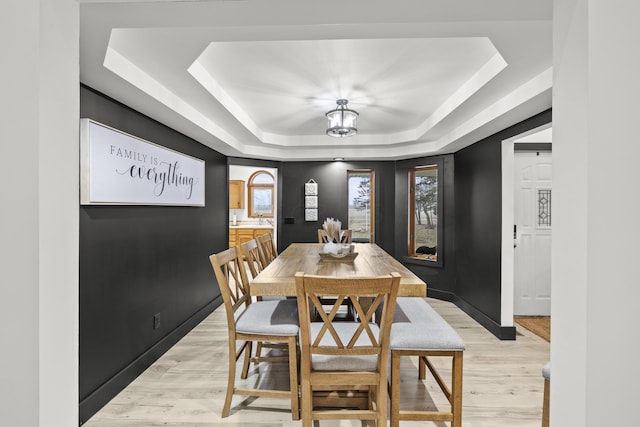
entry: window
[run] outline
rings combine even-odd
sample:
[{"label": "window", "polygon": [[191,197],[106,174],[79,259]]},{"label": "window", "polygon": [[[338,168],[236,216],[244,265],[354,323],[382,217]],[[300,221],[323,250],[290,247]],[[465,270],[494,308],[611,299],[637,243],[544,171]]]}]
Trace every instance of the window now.
[{"label": "window", "polygon": [[374,243],[375,226],[374,217],[374,170],[347,170],[348,182],[348,229],[352,229],[352,240],[359,242],[367,242]]},{"label": "window", "polygon": [[409,235],[408,256],[434,262],[438,261],[439,232],[438,227],[438,165],[433,165],[414,167],[409,170]]},{"label": "window", "polygon": [[538,228],[551,228],[551,189],[541,189],[537,189],[538,195],[538,220],[537,222]]},{"label": "window", "polygon": [[272,174],[264,170],[259,170],[251,175],[248,182],[248,212],[249,217],[274,217],[274,178]]}]

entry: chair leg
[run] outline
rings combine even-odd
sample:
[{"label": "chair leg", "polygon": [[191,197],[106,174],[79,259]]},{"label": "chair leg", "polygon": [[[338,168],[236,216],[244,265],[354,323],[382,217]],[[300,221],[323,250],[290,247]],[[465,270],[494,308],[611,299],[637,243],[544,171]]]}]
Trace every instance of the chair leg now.
[{"label": "chair leg", "polygon": [[313,393],[310,382],[310,361],[301,357],[300,364],[300,399],[301,411],[302,427],[311,427],[313,423],[312,417],[313,403]]},{"label": "chair leg", "polygon": [[312,427],[313,422],[312,417],[312,392],[309,381],[302,379],[301,382],[301,411],[302,427]]},{"label": "chair leg", "polygon": [[[377,413],[376,407],[377,409],[377,403],[376,386],[369,385],[367,391],[367,400],[366,407],[362,407],[361,409],[365,409],[371,411],[376,411]],[[376,423],[378,423],[379,419],[376,419]],[[375,424],[378,425],[380,424]]]},{"label": "chair leg", "polygon": [[422,380],[426,380],[426,361],[424,357],[422,356],[418,356],[418,378]]},{"label": "chair leg", "polygon": [[400,356],[396,352],[392,351],[391,354],[391,400],[390,427],[399,427],[400,398]]},{"label": "chair leg", "polygon": [[230,411],[230,407],[232,399],[235,386],[236,364],[237,360],[236,357],[236,353],[237,349],[235,340],[229,340],[229,358],[228,377],[228,381],[226,395],[222,413],[220,417],[224,418],[228,417]]},{"label": "chair leg", "polygon": [[463,353],[460,351],[456,351],[453,357],[452,366],[452,379],[451,402],[453,418],[451,425],[451,427],[461,427],[462,419],[462,390],[463,368]]},{"label": "chair leg", "polygon": [[379,383],[375,391],[376,395],[375,403],[376,407],[375,409],[378,415],[377,423],[377,427],[387,427],[387,409],[388,411],[387,403],[388,395],[386,385],[386,379]]},{"label": "chair leg", "polygon": [[252,341],[248,341],[247,340],[246,345],[244,350],[245,354],[241,376],[242,379],[246,379],[248,375],[248,372],[251,359],[252,350],[252,346],[253,342]]},{"label": "chair leg", "polygon": [[291,404],[292,420],[300,420],[299,400],[298,385],[297,348],[296,337],[289,337],[288,343],[289,363],[290,384],[291,396]]},{"label": "chair leg", "polygon": [[550,381],[545,378],[544,383],[543,402],[542,423],[542,427],[549,427],[549,419],[550,397]]},{"label": "chair leg", "polygon": [[[260,358],[261,356],[263,344],[260,340],[259,342],[256,343],[256,358]],[[256,361],[255,363],[260,363]]]}]

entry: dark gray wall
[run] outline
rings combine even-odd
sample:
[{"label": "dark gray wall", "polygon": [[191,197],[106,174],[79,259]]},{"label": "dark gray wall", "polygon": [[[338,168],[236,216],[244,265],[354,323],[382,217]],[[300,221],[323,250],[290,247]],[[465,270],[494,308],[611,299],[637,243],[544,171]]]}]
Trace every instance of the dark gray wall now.
[{"label": "dark gray wall", "polygon": [[[375,243],[393,255],[394,243],[394,234],[393,225],[395,216],[394,211],[394,162],[343,162],[285,162],[281,164],[280,175],[282,179],[281,187],[282,205],[279,221],[278,247],[283,249],[295,242],[317,242],[317,231],[327,217],[338,218],[346,229],[348,217],[347,171],[355,169],[373,169],[375,173]],[[311,179],[318,183],[318,222],[304,222],[304,184]],[[292,218],[295,224],[284,224],[285,218]]]},{"label": "dark gray wall", "polygon": [[515,328],[500,328],[501,302],[501,234],[502,186],[501,157],[502,141],[527,131],[551,122],[551,110],[547,110],[455,153],[455,241],[456,274],[455,279],[455,294],[459,300],[458,305],[497,336],[506,339],[515,339]]},{"label": "dark gray wall", "polygon": [[[395,232],[395,249],[396,257],[426,283],[428,288],[428,296],[449,300],[453,300],[455,295],[455,274],[457,266],[455,252],[455,216],[457,212],[454,199],[455,192],[454,179],[456,168],[453,155],[444,155],[418,158],[397,162],[395,183],[396,191],[395,207],[396,211]],[[406,257],[408,249],[407,233],[408,227],[408,200],[408,174],[410,168],[418,166],[426,166],[438,163],[439,168],[440,190],[438,226],[442,228],[442,240],[438,245],[438,253],[442,258],[442,266],[435,266],[432,262],[412,260]]]},{"label": "dark gray wall", "polygon": [[[515,339],[515,327],[501,327],[501,243],[502,175],[501,171],[502,141],[552,121],[550,109],[476,143],[451,155],[427,157],[398,161],[396,165],[395,234],[395,256],[417,275],[427,283],[429,296],[452,301],[499,338],[506,339]],[[427,262],[413,261],[403,257],[407,250],[406,234],[408,227],[408,172],[411,167],[439,163],[442,168],[442,211],[439,225],[443,228],[443,253],[442,266],[438,267]]]},{"label": "dark gray wall", "polygon": [[[206,170],[206,207],[120,206],[80,206],[80,243],[79,371],[80,421],[85,421],[180,338],[221,303],[220,294],[208,258],[210,254],[226,249],[228,236],[227,175],[227,161],[226,157],[167,127],[85,87],[80,87],[80,117],[89,118],[165,147],[205,160]],[[153,330],[153,317],[158,312],[161,316],[160,328]]]}]

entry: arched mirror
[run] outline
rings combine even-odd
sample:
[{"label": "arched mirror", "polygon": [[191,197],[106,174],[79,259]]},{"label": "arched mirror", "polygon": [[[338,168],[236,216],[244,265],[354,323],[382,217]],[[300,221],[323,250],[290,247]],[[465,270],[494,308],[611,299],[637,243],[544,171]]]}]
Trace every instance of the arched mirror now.
[{"label": "arched mirror", "polygon": [[249,217],[274,217],[274,177],[270,172],[263,170],[258,170],[251,175],[248,182],[248,213]]}]

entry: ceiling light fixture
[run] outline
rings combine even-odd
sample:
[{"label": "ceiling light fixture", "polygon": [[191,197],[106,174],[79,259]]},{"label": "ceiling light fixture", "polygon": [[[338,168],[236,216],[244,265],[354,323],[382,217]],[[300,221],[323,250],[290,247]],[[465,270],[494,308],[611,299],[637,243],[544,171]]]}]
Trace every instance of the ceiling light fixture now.
[{"label": "ceiling light fixture", "polygon": [[348,137],[357,134],[357,118],[359,115],[357,112],[346,107],[348,103],[348,99],[338,99],[336,109],[331,110],[325,114],[328,121],[328,127],[326,134],[333,137]]}]

